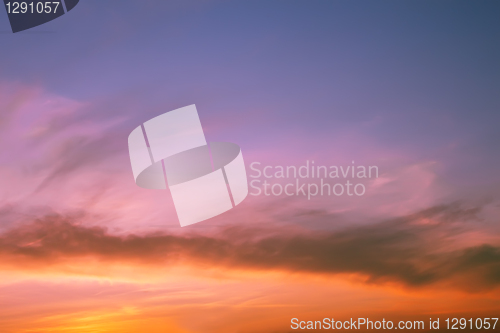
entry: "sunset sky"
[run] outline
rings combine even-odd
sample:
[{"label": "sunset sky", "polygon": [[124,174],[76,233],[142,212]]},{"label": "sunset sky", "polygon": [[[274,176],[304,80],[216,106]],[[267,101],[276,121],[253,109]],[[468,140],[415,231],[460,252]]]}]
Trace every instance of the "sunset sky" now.
[{"label": "sunset sky", "polygon": [[[500,2],[494,0],[474,1],[327,1],[129,0],[117,1],[83,0],[70,13],[36,28],[12,34],[6,12],[0,8],[0,333],[84,332],[275,333],[291,332],[291,319],[309,320],[367,318],[397,321],[440,319],[453,318],[500,318],[500,18]],[[251,182],[251,164],[300,167],[308,162],[327,166],[378,165],[379,177],[363,180],[367,190],[364,196],[248,196],[238,207],[216,217],[181,229],[169,191],[142,189],[134,183],[126,141],[131,130],[159,114],[195,103],[208,141],[229,141],[240,145]]]}]

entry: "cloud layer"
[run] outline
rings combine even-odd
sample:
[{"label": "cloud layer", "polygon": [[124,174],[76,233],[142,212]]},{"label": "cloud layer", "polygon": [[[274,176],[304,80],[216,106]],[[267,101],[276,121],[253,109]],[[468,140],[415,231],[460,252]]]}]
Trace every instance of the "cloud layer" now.
[{"label": "cloud layer", "polygon": [[369,283],[395,282],[411,287],[419,287],[441,283],[450,284],[458,288],[473,291],[494,289],[500,284],[500,247],[498,243],[487,243],[479,241],[469,246],[460,245],[469,232],[467,226],[476,221],[479,208],[464,209],[455,203],[431,208],[409,216],[364,226],[352,227],[337,231],[300,233],[283,230],[265,231],[235,226],[223,228],[215,237],[195,233],[180,235],[155,233],[151,234],[122,236],[111,234],[101,227],[88,227],[78,223],[77,219],[56,215],[48,215],[30,223],[10,230],[0,236],[0,255],[3,261],[20,268],[26,263],[33,265],[53,265],[77,258],[94,258],[101,262],[126,263],[132,265],[147,265],[187,263],[196,267],[220,267],[225,269],[276,270],[318,274],[359,274]]}]

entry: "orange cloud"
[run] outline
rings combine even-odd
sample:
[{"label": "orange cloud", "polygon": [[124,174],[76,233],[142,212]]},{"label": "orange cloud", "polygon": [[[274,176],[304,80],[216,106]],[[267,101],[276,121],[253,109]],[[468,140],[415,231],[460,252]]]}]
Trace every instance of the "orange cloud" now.
[{"label": "orange cloud", "polygon": [[464,247],[458,242],[453,243],[453,238],[467,233],[466,221],[475,218],[479,208],[464,209],[456,204],[431,208],[412,215],[371,225],[346,228],[338,231],[306,232],[292,232],[231,227],[221,229],[218,234],[210,235],[195,233],[180,235],[159,233],[123,236],[111,234],[101,227],[87,227],[69,218],[58,215],[45,216],[31,223],[11,229],[0,236],[0,255],[4,266],[14,270],[39,269],[78,261],[99,263],[103,265],[118,264],[141,267],[158,265],[189,266],[199,269],[219,268],[224,270],[273,271],[282,271],[321,275],[352,274],[364,277],[365,282],[377,284],[394,283],[413,288],[419,288],[439,284],[470,291],[490,290],[498,287],[500,270],[500,248],[497,244],[480,243]]}]

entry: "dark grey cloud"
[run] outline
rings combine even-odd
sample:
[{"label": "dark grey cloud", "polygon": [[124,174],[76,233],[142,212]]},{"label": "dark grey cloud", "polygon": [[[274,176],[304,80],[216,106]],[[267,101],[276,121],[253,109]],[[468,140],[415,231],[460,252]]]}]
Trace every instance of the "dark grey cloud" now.
[{"label": "dark grey cloud", "polygon": [[453,241],[457,236],[464,237],[472,230],[469,226],[478,220],[479,207],[463,208],[457,204],[432,207],[412,215],[375,224],[325,232],[309,231],[303,233],[271,230],[260,230],[236,226],[226,227],[215,236],[192,233],[181,235],[154,233],[155,234],[119,236],[111,234],[103,228],[80,225],[76,219],[57,215],[48,215],[29,224],[9,230],[0,236],[0,256],[4,261],[21,265],[26,262],[32,264],[49,265],[80,257],[92,257],[101,261],[153,265],[171,263],[181,260],[202,267],[215,266],[262,270],[278,270],[319,274],[357,273],[367,277],[367,283],[395,282],[411,287],[422,287],[442,282],[469,291],[488,290],[500,286],[500,244],[479,244],[465,247]]}]

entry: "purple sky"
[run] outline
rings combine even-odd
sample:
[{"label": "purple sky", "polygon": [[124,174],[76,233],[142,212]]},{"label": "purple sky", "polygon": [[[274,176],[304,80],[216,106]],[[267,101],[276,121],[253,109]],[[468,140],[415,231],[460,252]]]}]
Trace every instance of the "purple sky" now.
[{"label": "purple sky", "polygon": [[[130,332],[131,326],[150,332],[255,332],[260,318],[272,332],[288,332],[290,318],[299,314],[357,316],[382,310],[400,317],[445,313],[498,314],[500,184],[498,144],[500,140],[500,1],[269,1],[174,1],[154,0],[120,1],[82,0],[71,12],[47,24],[12,35],[5,11],[0,12],[0,288],[8,296],[0,298],[0,332],[63,330],[85,321],[89,331]],[[378,165],[380,178],[366,180],[367,190],[363,197],[296,197],[248,196],[240,205],[218,217],[181,229],[169,192],[143,189],[134,184],[126,139],[134,128],[157,115],[195,103],[208,141],[228,141],[240,144],[249,176],[251,163],[300,166],[313,159],[317,165]],[[191,319],[193,311],[201,315],[196,323]],[[226,318],[216,324],[214,315]]]},{"label": "purple sky", "polygon": [[[458,200],[468,196],[491,196],[499,182],[498,163],[500,89],[500,25],[496,16],[499,6],[495,1],[485,1],[478,5],[463,1],[437,3],[432,1],[405,3],[394,1],[353,3],[348,1],[322,2],[257,1],[245,2],[211,1],[179,1],[103,2],[82,0],[76,11],[42,26],[17,34],[9,34],[6,14],[0,10],[0,22],[3,26],[0,72],[4,102],[12,95],[12,89],[35,89],[42,95],[66,99],[76,109],[71,116],[54,115],[57,130],[68,130],[75,125],[98,129],[110,124],[105,134],[98,131],[106,145],[95,144],[107,152],[77,156],[89,163],[99,162],[101,157],[115,155],[126,156],[126,136],[137,124],[166,111],[194,103],[198,108],[208,139],[237,142],[244,150],[247,162],[257,160],[269,164],[299,164],[310,158],[339,165],[355,159],[359,163],[381,165],[383,174],[414,165],[434,164],[433,173]],[[3,163],[21,161],[29,154],[14,157],[4,154]],[[56,168],[46,183],[59,178]],[[4,128],[10,113],[3,111]],[[49,117],[35,110],[36,117]]]}]

